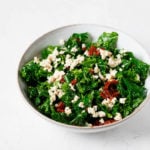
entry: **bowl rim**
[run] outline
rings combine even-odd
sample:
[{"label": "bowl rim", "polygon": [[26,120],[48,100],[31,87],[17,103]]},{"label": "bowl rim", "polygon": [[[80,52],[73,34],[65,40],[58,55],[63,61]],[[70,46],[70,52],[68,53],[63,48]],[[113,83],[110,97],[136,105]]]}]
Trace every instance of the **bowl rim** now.
[{"label": "bowl rim", "polygon": [[143,49],[150,59],[150,54],[147,52],[142,44],[130,35],[129,34],[122,31],[120,29],[105,25],[98,24],[84,23],[78,24],[71,24],[59,27],[52,29],[44,34],[43,34],[37,38],[33,41],[32,42],[26,49],[23,53],[19,61],[17,69],[17,79],[18,87],[17,85],[20,94],[24,100],[24,103],[29,107],[37,114],[42,118],[44,118],[46,120],[59,126],[66,127],[72,129],[81,129],[85,131],[89,130],[90,129],[94,131],[95,130],[106,129],[106,130],[110,128],[110,127],[114,127],[120,125],[124,122],[131,118],[141,110],[150,99],[150,94],[148,94],[146,98],[143,101],[132,113],[121,120],[120,121],[116,121],[112,123],[104,125],[96,126],[88,127],[90,126],[79,126],[71,125],[56,121],[43,114],[39,111],[32,105],[31,104],[24,94],[21,89],[20,81],[19,80],[20,76],[20,72],[19,74],[21,63],[23,58],[30,49],[35,43],[36,42],[38,43],[40,40],[53,32],[58,31],[56,30],[64,29],[69,27],[89,25],[90,26],[96,26],[104,28],[107,28],[113,30],[117,32],[117,31],[125,35],[131,39]]}]

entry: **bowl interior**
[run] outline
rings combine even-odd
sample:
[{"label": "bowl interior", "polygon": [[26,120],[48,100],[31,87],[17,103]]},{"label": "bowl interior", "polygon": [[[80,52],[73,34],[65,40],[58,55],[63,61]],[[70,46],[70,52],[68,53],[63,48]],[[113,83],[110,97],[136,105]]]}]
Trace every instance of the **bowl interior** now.
[{"label": "bowl interior", "polygon": [[[148,54],[140,44],[129,36],[120,31],[119,30],[108,27],[97,25],[86,24],[82,24],[80,25],[73,25],[60,28],[57,29],[50,32],[49,32],[38,39],[27,49],[21,59],[18,70],[19,73],[19,71],[25,63],[32,59],[34,58],[32,57],[39,55],[39,54],[41,50],[42,49],[49,45],[58,45],[60,40],[63,39],[68,39],[71,34],[76,33],[89,32],[94,40],[96,40],[99,36],[101,34],[104,32],[110,32],[115,31],[119,33],[118,48],[123,48],[133,52],[137,58],[138,58],[149,64],[150,64],[150,57]],[[18,72],[18,80],[20,89],[28,103],[29,103],[32,105],[26,94],[26,86],[20,77]],[[148,97],[150,94],[150,77],[148,77],[145,85],[148,90]],[[97,131],[104,130],[104,128],[100,126],[101,127],[96,127]],[[143,103],[133,112],[137,112],[142,106],[144,102]],[[115,125],[119,123],[114,123],[114,125],[108,125],[109,128]],[[133,113],[127,117],[128,119]],[[47,119],[52,121],[52,119],[48,118]],[[65,125],[63,126],[67,126],[71,127],[69,125]],[[61,124],[62,126],[62,122],[57,124]],[[92,128],[91,130],[92,132],[94,128]],[[77,128],[79,127],[74,127]]]}]

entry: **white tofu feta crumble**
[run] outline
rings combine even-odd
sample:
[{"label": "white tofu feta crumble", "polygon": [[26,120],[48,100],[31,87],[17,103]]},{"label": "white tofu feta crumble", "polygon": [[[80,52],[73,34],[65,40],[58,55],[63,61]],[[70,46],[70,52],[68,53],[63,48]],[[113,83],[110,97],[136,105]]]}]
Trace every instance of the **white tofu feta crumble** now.
[{"label": "white tofu feta crumble", "polygon": [[71,56],[69,55],[67,55],[65,61],[65,65],[64,66],[65,68],[70,67],[70,70],[74,69],[78,64],[81,64],[84,60],[84,56],[78,55],[76,59],[71,58]]},{"label": "white tofu feta crumble", "polygon": [[114,120],[118,121],[122,120],[122,115],[118,112],[117,112],[114,118]]},{"label": "white tofu feta crumble", "polygon": [[54,74],[52,76],[48,77],[48,83],[51,83],[55,81],[60,81],[62,78],[64,74],[65,76],[65,72],[63,71],[61,71],[55,70]]},{"label": "white tofu feta crumble", "polygon": [[72,91],[76,91],[75,90],[74,86],[70,83],[69,85]]},{"label": "white tofu feta crumble", "polygon": [[110,69],[110,71],[107,75],[106,73],[106,79],[110,80],[111,79],[115,78],[116,76],[117,70],[115,68],[114,70]]},{"label": "white tofu feta crumble", "polygon": [[43,69],[48,71],[49,73],[51,71],[53,67],[52,66],[50,60],[46,59],[45,59],[40,62],[40,66],[44,68]]},{"label": "white tofu feta crumble", "polygon": [[109,57],[113,54],[109,51],[105,50],[98,48],[98,49],[100,52],[101,57],[103,60],[107,58],[105,57]]},{"label": "white tofu feta crumble", "polygon": [[107,114],[103,111],[98,111],[99,118],[100,117],[105,117],[106,115]]},{"label": "white tofu feta crumble", "polygon": [[64,54],[66,52],[62,50],[58,53],[60,54]]},{"label": "white tofu feta crumble", "polygon": [[100,79],[104,81],[105,79],[105,77],[103,76],[101,72],[98,73],[98,74],[100,78]]},{"label": "white tofu feta crumble", "polygon": [[115,104],[117,99],[115,98],[111,99],[107,98],[108,99],[104,99],[102,102],[102,105],[104,105],[109,108],[111,108],[109,109],[113,108],[114,104]]},{"label": "white tofu feta crumble", "polygon": [[39,64],[37,63],[41,63],[40,62],[39,58],[35,56],[34,59],[34,63]]},{"label": "white tofu feta crumble", "polygon": [[77,52],[79,50],[75,47],[77,46],[71,48],[71,52]]},{"label": "white tofu feta crumble", "polygon": [[81,102],[77,105],[81,108],[84,108],[84,104],[85,103]]},{"label": "white tofu feta crumble", "polygon": [[87,50],[84,52],[85,57],[86,56],[89,56],[89,54]]},{"label": "white tofu feta crumble", "polygon": [[70,102],[74,103],[78,101],[79,97],[80,96],[75,95],[73,100]]},{"label": "white tofu feta crumble", "polygon": [[49,60],[51,62],[55,62],[56,59],[59,54],[58,49],[57,51],[57,47],[56,47],[53,52],[53,53],[48,55],[47,60]]},{"label": "white tofu feta crumble", "polygon": [[95,109],[92,107],[88,107],[87,110],[89,114],[94,114],[95,113]]},{"label": "white tofu feta crumble", "polygon": [[98,75],[94,75],[92,76],[94,79],[98,79],[100,77]]},{"label": "white tofu feta crumble", "polygon": [[99,69],[97,64],[95,64],[94,71],[94,73],[99,73],[100,71],[100,69]]},{"label": "white tofu feta crumble", "polygon": [[91,127],[94,126],[90,123],[86,122],[86,125],[87,127]]},{"label": "white tofu feta crumble", "polygon": [[72,112],[72,111],[69,107],[65,107],[65,110],[64,111],[67,116],[69,116]]},{"label": "white tofu feta crumble", "polygon": [[87,112],[92,115],[93,119],[94,118],[100,117],[99,116],[98,112],[96,112],[97,110],[97,106],[96,105],[92,107],[89,107],[87,108]]},{"label": "white tofu feta crumble", "polygon": [[122,60],[121,62],[121,58],[117,58],[111,57],[108,59],[108,65],[113,68],[119,65],[120,63],[121,65]]},{"label": "white tofu feta crumble", "polygon": [[102,124],[106,123],[105,122],[103,118],[102,118],[98,121]]},{"label": "white tofu feta crumble", "polygon": [[50,105],[52,105],[55,100],[56,102],[56,97],[57,95],[60,99],[64,94],[64,93],[61,89],[60,90],[58,86],[52,86],[48,91],[50,98]]},{"label": "white tofu feta crumble", "polygon": [[86,46],[83,42],[82,44],[82,47],[83,49],[87,47]]},{"label": "white tofu feta crumble", "polygon": [[120,98],[119,101],[121,104],[125,104],[126,100],[126,98]]}]

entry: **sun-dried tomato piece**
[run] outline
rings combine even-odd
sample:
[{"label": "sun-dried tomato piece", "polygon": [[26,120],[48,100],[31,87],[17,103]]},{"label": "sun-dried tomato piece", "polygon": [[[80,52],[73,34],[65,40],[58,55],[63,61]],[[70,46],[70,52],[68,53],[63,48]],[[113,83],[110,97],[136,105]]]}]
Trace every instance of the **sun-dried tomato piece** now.
[{"label": "sun-dried tomato piece", "polygon": [[92,68],[88,71],[92,74],[94,74],[94,69]]},{"label": "sun-dried tomato piece", "polygon": [[111,99],[115,97],[118,97],[120,93],[119,92],[118,90],[117,92],[117,87],[118,81],[114,79],[115,80],[108,81],[106,82],[103,88],[103,90],[100,94],[102,98],[106,99],[107,98]]},{"label": "sun-dried tomato piece", "polygon": [[91,46],[88,51],[88,53],[90,56],[94,55],[98,55],[96,56],[100,55],[100,53],[95,46]]},{"label": "sun-dried tomato piece", "polygon": [[71,82],[72,85],[75,85],[77,82],[76,78],[75,80],[74,78]]},{"label": "sun-dried tomato piece", "polygon": [[65,81],[64,77],[62,77],[60,81],[60,83],[64,83]]},{"label": "sun-dried tomato piece", "polygon": [[95,121],[91,124],[94,126],[98,126],[110,124],[115,122],[115,120],[113,119],[105,120],[104,123],[100,123],[99,120],[100,119],[95,119],[97,120],[93,120]]},{"label": "sun-dried tomato piece", "polygon": [[110,120],[106,120],[103,125],[111,124],[112,123],[116,121],[113,119],[108,119]]},{"label": "sun-dried tomato piece", "polygon": [[100,126],[100,124],[99,119],[97,119],[91,124],[94,126]]},{"label": "sun-dried tomato piece", "polygon": [[64,102],[61,101],[57,104],[56,104],[55,108],[56,106],[56,111],[59,112],[64,112],[65,106]]}]

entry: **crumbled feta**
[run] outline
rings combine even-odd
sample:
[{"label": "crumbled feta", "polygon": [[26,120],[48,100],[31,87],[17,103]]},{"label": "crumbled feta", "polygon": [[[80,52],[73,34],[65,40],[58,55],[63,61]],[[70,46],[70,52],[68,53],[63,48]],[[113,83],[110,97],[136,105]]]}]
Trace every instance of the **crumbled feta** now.
[{"label": "crumbled feta", "polygon": [[99,116],[98,112],[94,112],[92,115],[93,119],[94,118],[100,117]]},{"label": "crumbled feta", "polygon": [[67,54],[65,59],[67,59],[71,58],[71,55]]},{"label": "crumbled feta", "polygon": [[104,99],[102,102],[102,105],[104,105],[109,108],[111,109],[114,105],[117,99],[115,98],[111,99],[107,98],[108,99]]},{"label": "crumbled feta", "polygon": [[113,69],[110,69],[110,73],[106,74],[106,79],[111,80],[109,79],[115,78],[117,71],[116,69],[112,70]]},{"label": "crumbled feta", "polygon": [[103,76],[101,72],[98,73],[98,74],[100,78],[100,79],[104,81],[105,79],[105,77]]},{"label": "crumbled feta", "polygon": [[65,43],[65,42],[62,38],[59,42],[60,45],[64,45]]},{"label": "crumbled feta", "polygon": [[126,98],[120,98],[119,101],[121,104],[125,104]]},{"label": "crumbled feta", "polygon": [[85,103],[81,102],[77,105],[81,108],[84,108],[84,104]]},{"label": "crumbled feta", "polygon": [[100,69],[99,69],[97,64],[95,64],[94,71],[94,73],[99,73],[100,71]]},{"label": "crumbled feta", "polygon": [[96,105],[92,107],[88,107],[87,109],[88,113],[92,115],[93,118],[97,118],[99,114],[97,114],[99,113],[95,111],[97,111],[97,106]]},{"label": "crumbled feta", "polygon": [[89,114],[94,114],[95,112],[94,108],[90,107],[88,107],[87,110]]},{"label": "crumbled feta", "polygon": [[76,59],[74,60],[73,61],[70,66],[70,70],[74,69],[79,63]]},{"label": "crumbled feta", "polygon": [[104,119],[102,118],[98,121],[102,124],[104,124]]},{"label": "crumbled feta", "polygon": [[121,63],[121,58],[117,58],[111,57],[108,59],[108,65],[113,68],[117,66]]},{"label": "crumbled feta", "polygon": [[109,57],[113,54],[109,51],[105,50],[98,48],[98,49],[100,52],[101,57],[103,60],[107,57]]},{"label": "crumbled feta", "polygon": [[65,60],[64,68],[65,66],[65,68],[70,67],[73,61],[74,60],[70,58],[72,57],[68,54],[67,53]]},{"label": "crumbled feta", "polygon": [[55,69],[58,65],[58,62],[61,61],[61,58],[57,58],[55,61],[54,67]]},{"label": "crumbled feta", "polygon": [[75,95],[73,100],[70,102],[74,103],[78,101],[79,97],[80,96]]},{"label": "crumbled feta", "polygon": [[83,57],[85,56],[79,55],[78,54],[77,59],[79,62],[80,64],[83,60],[84,61],[85,58]]},{"label": "crumbled feta", "polygon": [[122,120],[122,115],[120,113],[116,113],[115,118],[114,116],[114,120],[118,121],[121,120]]},{"label": "crumbled feta", "polygon": [[74,86],[70,83],[69,85],[72,91],[76,91],[75,90]]},{"label": "crumbled feta", "polygon": [[70,70],[74,69],[77,65],[82,63],[83,60],[84,62],[84,56],[78,55],[76,59],[73,59],[73,60],[70,66]]},{"label": "crumbled feta", "polygon": [[64,93],[61,89],[60,90],[58,86],[55,86],[51,87],[48,91],[48,92],[50,96],[50,104],[51,106],[56,99],[56,97],[57,95],[60,99],[64,94]]},{"label": "crumbled feta", "polygon": [[56,95],[55,94],[51,94],[50,97],[50,105],[52,105],[55,100],[56,102]]},{"label": "crumbled feta", "polygon": [[69,107],[65,107],[65,110],[64,110],[67,116],[69,116],[72,112],[70,108]]},{"label": "crumbled feta", "polygon": [[94,75],[92,76],[94,79],[98,79],[100,77],[98,75]]},{"label": "crumbled feta", "polygon": [[62,50],[58,53],[60,54],[64,54],[66,52]]},{"label": "crumbled feta", "polygon": [[38,64],[39,62],[40,64],[39,58],[35,56],[34,59],[34,63]]},{"label": "crumbled feta", "polygon": [[77,46],[71,48],[71,52],[77,52],[79,50],[75,47]]},{"label": "crumbled feta", "polygon": [[114,70],[110,69],[110,73],[112,77],[115,77],[116,76],[117,70],[115,68]]},{"label": "crumbled feta", "polygon": [[49,73],[52,69],[52,66],[50,61],[47,59],[45,59],[40,62],[40,66],[44,68],[43,69],[48,71]]},{"label": "crumbled feta", "polygon": [[59,54],[58,49],[57,51],[57,47],[56,47],[53,52],[53,53],[48,55],[47,60],[51,61],[49,62],[53,62],[57,59],[56,58]]},{"label": "crumbled feta", "polygon": [[71,58],[70,54],[69,56],[68,54],[65,59],[65,65],[64,66],[65,68],[70,67],[70,70],[74,69],[78,64],[82,63],[83,60],[84,62],[84,56],[78,55],[76,59]]},{"label": "crumbled feta", "polygon": [[99,111],[98,113],[99,117],[105,117],[106,115],[107,114],[103,111]]},{"label": "crumbled feta", "polygon": [[83,42],[82,47],[82,48],[86,48],[86,46]]},{"label": "crumbled feta", "polygon": [[89,54],[87,50],[84,52],[84,55],[89,56]]},{"label": "crumbled feta", "polygon": [[109,74],[106,74],[106,79],[108,80],[112,79],[112,78],[111,74],[107,73]]},{"label": "crumbled feta", "polygon": [[86,123],[87,128],[88,127],[92,127],[92,124],[87,122]]},{"label": "crumbled feta", "polygon": [[94,105],[93,107],[94,111],[97,111],[97,105]]},{"label": "crumbled feta", "polygon": [[52,66],[51,63],[56,61],[57,57],[58,54],[59,56],[59,53],[57,49],[57,47],[56,47],[53,52],[53,53],[48,55],[47,59],[45,59],[40,62],[40,66],[42,66],[44,70],[46,70],[50,72],[52,70]]},{"label": "crumbled feta", "polygon": [[65,75],[65,73],[66,72],[62,71],[55,70],[54,74],[52,76],[48,77],[48,82],[51,83],[55,81],[60,81],[61,80],[63,75]]},{"label": "crumbled feta", "polygon": [[116,103],[117,99],[115,96],[112,100],[111,98],[111,101],[114,105]]},{"label": "crumbled feta", "polygon": [[64,92],[60,89],[58,89],[57,92],[58,97],[61,98],[64,94]]}]

